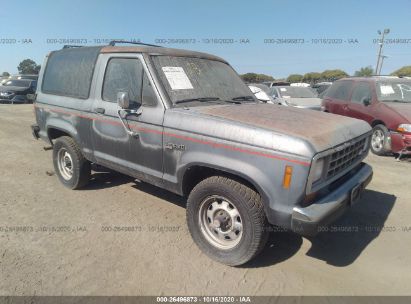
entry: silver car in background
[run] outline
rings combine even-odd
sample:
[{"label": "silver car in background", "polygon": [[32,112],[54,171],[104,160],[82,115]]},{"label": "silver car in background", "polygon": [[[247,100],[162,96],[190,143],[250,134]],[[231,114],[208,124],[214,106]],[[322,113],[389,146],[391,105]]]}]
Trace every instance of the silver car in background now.
[{"label": "silver car in background", "polygon": [[275,86],[271,87],[270,96],[272,96],[276,103],[286,106],[290,106],[300,108],[315,110],[321,110],[321,100],[318,95],[313,89],[305,87],[295,86]]}]

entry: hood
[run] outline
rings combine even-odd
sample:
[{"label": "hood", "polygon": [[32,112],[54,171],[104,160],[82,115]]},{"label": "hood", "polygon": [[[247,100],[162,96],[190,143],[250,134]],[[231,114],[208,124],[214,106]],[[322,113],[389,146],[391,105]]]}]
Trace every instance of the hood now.
[{"label": "hood", "polygon": [[243,104],[241,105],[193,107],[187,109],[179,108],[172,109],[166,112],[165,126],[175,127],[182,130],[189,130],[195,133],[229,140],[237,142],[309,157],[314,154],[328,149],[369,132],[371,129],[367,123],[357,119],[316,111],[266,104]]},{"label": "hood", "polygon": [[411,122],[411,103],[406,104],[408,103],[389,102],[383,102],[382,104],[394,111],[399,115],[409,122]]},{"label": "hood", "polygon": [[318,109],[321,105],[321,99],[319,98],[282,98],[282,100],[287,102],[290,106],[307,107],[318,107]]},{"label": "hood", "polygon": [[24,87],[10,86],[0,86],[0,92],[9,92],[7,91],[14,92],[20,92],[25,91],[29,89],[28,87]]}]

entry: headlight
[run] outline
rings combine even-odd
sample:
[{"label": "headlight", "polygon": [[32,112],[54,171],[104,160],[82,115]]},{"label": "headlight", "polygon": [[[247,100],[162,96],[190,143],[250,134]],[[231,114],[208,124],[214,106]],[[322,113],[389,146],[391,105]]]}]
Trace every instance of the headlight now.
[{"label": "headlight", "polygon": [[313,182],[314,182],[318,181],[322,176],[324,168],[324,164],[325,164],[323,157],[322,159],[317,159],[314,165],[312,173],[313,179],[312,178]]},{"label": "headlight", "polygon": [[397,131],[402,132],[410,132],[411,134],[411,124],[400,124],[397,129]]}]

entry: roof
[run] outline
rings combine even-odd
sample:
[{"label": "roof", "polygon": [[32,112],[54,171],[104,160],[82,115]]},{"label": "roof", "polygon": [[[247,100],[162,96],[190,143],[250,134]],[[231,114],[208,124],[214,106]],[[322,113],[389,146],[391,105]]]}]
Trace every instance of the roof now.
[{"label": "roof", "polygon": [[223,62],[228,64],[228,62],[222,58],[217,56],[201,52],[193,51],[189,50],[169,48],[154,46],[137,45],[135,46],[75,46],[66,46],[59,50],[51,51],[48,55],[49,57],[52,53],[59,52],[76,52],[76,50],[85,50],[90,49],[91,52],[104,53],[145,53],[151,55],[161,55],[181,57],[190,57],[208,59]]},{"label": "roof", "polygon": [[182,57],[191,57],[207,59],[220,61],[226,63],[228,63],[224,59],[220,58],[220,57],[205,53],[187,50],[170,48],[161,47],[141,46],[105,46],[101,48],[100,53],[146,53],[152,55],[164,55]]}]

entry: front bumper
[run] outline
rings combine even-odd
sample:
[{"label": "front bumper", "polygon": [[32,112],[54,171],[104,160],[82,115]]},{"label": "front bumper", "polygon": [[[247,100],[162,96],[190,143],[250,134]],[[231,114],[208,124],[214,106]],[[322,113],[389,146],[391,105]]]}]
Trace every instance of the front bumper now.
[{"label": "front bumper", "polygon": [[364,163],[360,169],[349,179],[324,197],[310,205],[306,207],[294,207],[292,212],[291,221],[291,230],[301,235],[314,236],[319,232],[321,227],[329,224],[335,220],[347,210],[359,197],[363,189],[368,185],[372,178],[373,172],[372,167]]},{"label": "front bumper", "polygon": [[409,134],[405,134],[397,132],[391,132],[390,136],[390,140],[391,150],[393,153],[410,154],[411,154],[411,135]]},{"label": "front bumper", "polygon": [[24,95],[9,95],[7,96],[0,96],[0,103],[7,103],[11,104],[18,103],[27,103],[27,97]]},{"label": "front bumper", "polygon": [[12,99],[9,99],[4,97],[0,97],[0,103],[11,104],[12,103]]}]

